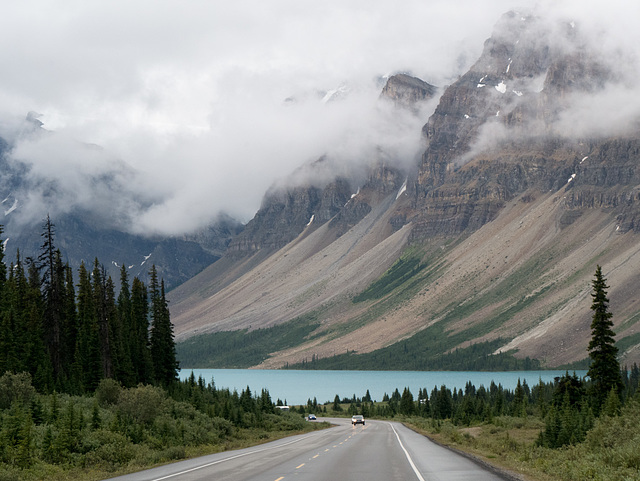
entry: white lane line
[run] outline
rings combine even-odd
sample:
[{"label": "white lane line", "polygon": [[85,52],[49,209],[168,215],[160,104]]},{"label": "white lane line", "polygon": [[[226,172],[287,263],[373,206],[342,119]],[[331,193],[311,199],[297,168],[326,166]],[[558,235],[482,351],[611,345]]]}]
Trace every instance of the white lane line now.
[{"label": "white lane line", "polygon": [[417,477],[420,481],[425,481],[421,474],[418,470],[413,461],[411,457],[401,441],[399,436],[393,425],[390,422],[389,424],[397,438],[400,445],[400,446],[404,452],[413,470]]},{"label": "white lane line", "polygon": [[290,445],[301,441],[312,436],[308,435],[298,439],[274,446],[260,449],[240,454],[219,460],[199,466],[182,471],[162,477],[151,480],[152,481],[161,481],[185,474],[218,464],[235,459],[249,455],[259,453],[265,451],[276,449]]}]

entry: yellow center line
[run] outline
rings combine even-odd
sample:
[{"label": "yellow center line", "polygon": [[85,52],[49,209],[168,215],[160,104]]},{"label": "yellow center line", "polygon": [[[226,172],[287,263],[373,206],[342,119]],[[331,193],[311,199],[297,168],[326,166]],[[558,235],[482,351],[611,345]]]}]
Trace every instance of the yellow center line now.
[{"label": "yellow center line", "polygon": [[329,448],[325,449],[325,452],[328,452],[329,450]]},{"label": "yellow center line", "polygon": [[284,479],[284,477],[280,477],[275,480],[276,481],[280,481]]},{"label": "yellow center line", "polygon": [[314,455],[312,459],[314,459],[320,456],[318,455],[320,454],[316,454],[315,457]]},{"label": "yellow center line", "polygon": [[300,465],[295,468],[298,469],[299,469],[305,465],[305,463],[304,463],[300,464]]}]

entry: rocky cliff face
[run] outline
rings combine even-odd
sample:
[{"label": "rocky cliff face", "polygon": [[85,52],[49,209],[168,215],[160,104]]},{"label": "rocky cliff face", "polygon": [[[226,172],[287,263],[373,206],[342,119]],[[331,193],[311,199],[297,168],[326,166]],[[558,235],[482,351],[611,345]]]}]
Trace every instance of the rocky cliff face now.
[{"label": "rocky cliff face", "polygon": [[311,186],[302,186],[289,189],[278,190],[267,195],[263,201],[263,205],[252,220],[248,223],[242,233],[231,241],[228,251],[230,255],[240,256],[252,253],[262,249],[273,250],[281,248],[296,238],[306,227],[320,225],[328,221],[338,213],[351,197],[351,188],[348,181],[344,179],[337,179],[323,188]]},{"label": "rocky cliff face", "polygon": [[381,92],[380,97],[384,99],[389,99],[398,107],[413,110],[415,111],[419,103],[433,98],[437,91],[436,87],[427,83],[420,79],[404,74],[397,74],[389,78]]},{"label": "rocky cliff face", "polygon": [[[502,18],[479,59],[466,74],[444,91],[436,110],[422,130],[426,144],[413,190],[415,211],[404,215],[415,222],[414,240],[435,235],[452,235],[469,229],[474,230],[493,219],[504,204],[529,189],[545,192],[562,188],[570,182],[579,204],[599,206],[619,204],[615,199],[597,198],[597,186],[607,182],[607,188],[636,185],[632,165],[638,159],[633,147],[635,140],[596,140],[567,138],[554,125],[572,94],[599,91],[612,77],[611,71],[584,51],[573,26],[565,25],[553,36],[538,18],[509,13]],[[569,200],[567,205],[575,205],[577,201]]]},{"label": "rocky cliff face", "polygon": [[[345,351],[370,352],[435,326],[462,340],[453,347],[465,348],[470,343],[501,340],[503,350],[516,349],[519,355],[538,358],[551,367],[585,358],[589,333],[589,284],[596,263],[601,264],[610,280],[620,336],[625,338],[625,361],[640,360],[638,311],[632,286],[639,282],[640,252],[637,235],[640,231],[640,134],[632,130],[614,135],[574,133],[567,129],[567,115],[577,97],[599,93],[618,78],[604,60],[591,52],[579,28],[571,24],[550,24],[537,17],[508,13],[499,20],[479,59],[462,77],[441,92],[437,107],[422,129],[424,146],[414,171],[405,171],[383,156],[372,160],[366,182],[339,179],[322,187],[296,187],[268,195],[260,211],[231,245],[232,254],[249,254],[265,248],[279,250],[248,274],[228,274],[225,291],[214,293],[189,315],[188,310],[198,301],[185,290],[176,300],[176,327],[181,336],[193,335],[193,327],[210,330],[248,327],[253,312],[265,313],[272,325],[312,311],[323,323],[313,341],[301,340],[300,347],[276,354],[264,367],[275,367],[313,356],[326,357]],[[361,292],[407,248],[427,267],[383,297],[354,305],[354,295]],[[408,109],[435,93],[434,87],[400,74],[390,78],[380,96]],[[281,289],[255,293],[253,305],[240,308],[228,301],[240,292],[250,293],[258,283],[263,291],[276,283]],[[203,318],[215,305],[218,317]],[[312,217],[314,229],[306,230]]]},{"label": "rocky cliff face", "polygon": [[[244,232],[231,241],[228,251],[230,255],[238,257],[265,249],[272,250],[281,248],[293,240],[308,227],[314,228],[329,221],[339,236],[358,223],[384,198],[400,189],[407,175],[393,165],[393,162],[386,158],[384,152],[379,152],[378,157],[373,161],[362,186],[355,175],[351,178],[336,178],[319,185],[309,179],[326,177],[326,173],[322,171],[330,161],[323,157],[305,168],[303,173],[295,173],[293,177],[302,177],[308,180],[297,186],[298,181],[292,180],[293,187],[274,187],[265,197],[261,207],[255,216],[246,226]],[[392,101],[400,108],[415,109],[419,103],[435,96],[436,88],[421,80],[404,74],[398,74],[389,78],[381,94],[381,98]]]}]

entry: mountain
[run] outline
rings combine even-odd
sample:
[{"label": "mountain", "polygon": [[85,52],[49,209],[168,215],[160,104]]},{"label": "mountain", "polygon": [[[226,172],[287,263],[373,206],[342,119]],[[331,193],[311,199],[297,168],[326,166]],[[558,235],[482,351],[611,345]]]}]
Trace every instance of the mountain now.
[{"label": "mountain", "polygon": [[[153,263],[169,289],[190,278],[221,257],[231,239],[244,228],[238,221],[222,214],[210,225],[197,232],[181,236],[142,235],[129,232],[127,208],[144,208],[146,200],[140,198],[125,187],[125,180],[134,174],[129,167],[115,159],[108,158],[107,167],[98,166],[92,174],[91,160],[101,160],[102,150],[97,146],[81,144],[74,146],[86,160],[87,168],[85,172],[69,174],[80,178],[78,184],[64,185],[60,178],[43,176],[33,172],[33,168],[13,155],[18,143],[26,138],[34,143],[41,139],[55,139],[57,133],[45,131],[36,113],[30,112],[13,139],[0,139],[0,196],[2,207],[0,222],[5,230],[2,237],[8,262],[14,261],[18,248],[22,258],[37,258],[43,242],[41,236],[46,216],[49,215],[55,227],[55,246],[60,249],[64,259],[76,270],[82,262],[91,267],[97,258],[115,282],[119,284],[121,264],[126,266],[130,279],[137,277],[147,283],[149,269]],[[91,199],[82,199],[82,188],[74,189],[81,183]]]},{"label": "mountain", "polygon": [[[477,61],[451,85],[438,89],[405,75],[389,78],[380,99],[419,113],[415,103],[439,94],[438,106],[423,126],[423,148],[412,168],[380,149],[363,178],[342,173],[322,183],[308,181],[274,189],[266,195],[262,207],[240,235],[233,239],[224,257],[170,293],[172,317],[182,353],[194,364],[215,366],[219,340],[232,331],[246,332],[246,340],[259,338],[276,325],[304,334],[261,347],[265,353],[257,367],[305,366],[375,368],[491,367],[494,358],[532,359],[549,368],[585,361],[590,334],[590,283],[597,264],[601,266],[610,286],[609,295],[622,363],[640,362],[640,303],[635,287],[640,280],[639,195],[640,132],[633,125],[615,131],[573,107],[623,82],[613,63],[600,56],[577,24],[551,23],[540,17],[510,12],[501,17]],[[323,158],[305,167],[308,179],[325,178],[312,172],[326,171],[333,159]]]}]

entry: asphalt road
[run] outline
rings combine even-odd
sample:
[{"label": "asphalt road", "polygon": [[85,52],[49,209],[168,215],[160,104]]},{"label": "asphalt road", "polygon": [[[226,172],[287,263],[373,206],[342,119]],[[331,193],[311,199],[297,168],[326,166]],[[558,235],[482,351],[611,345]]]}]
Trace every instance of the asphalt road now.
[{"label": "asphalt road", "polygon": [[328,419],[338,427],[291,437],[255,447],[210,455],[112,479],[119,481],[200,481],[208,480],[259,481],[326,481],[330,480],[371,481],[381,480],[454,481],[466,480],[481,481],[492,481],[505,479],[468,459],[438,445],[397,423],[382,421],[367,421],[365,425],[352,426],[349,419],[333,419]]}]

